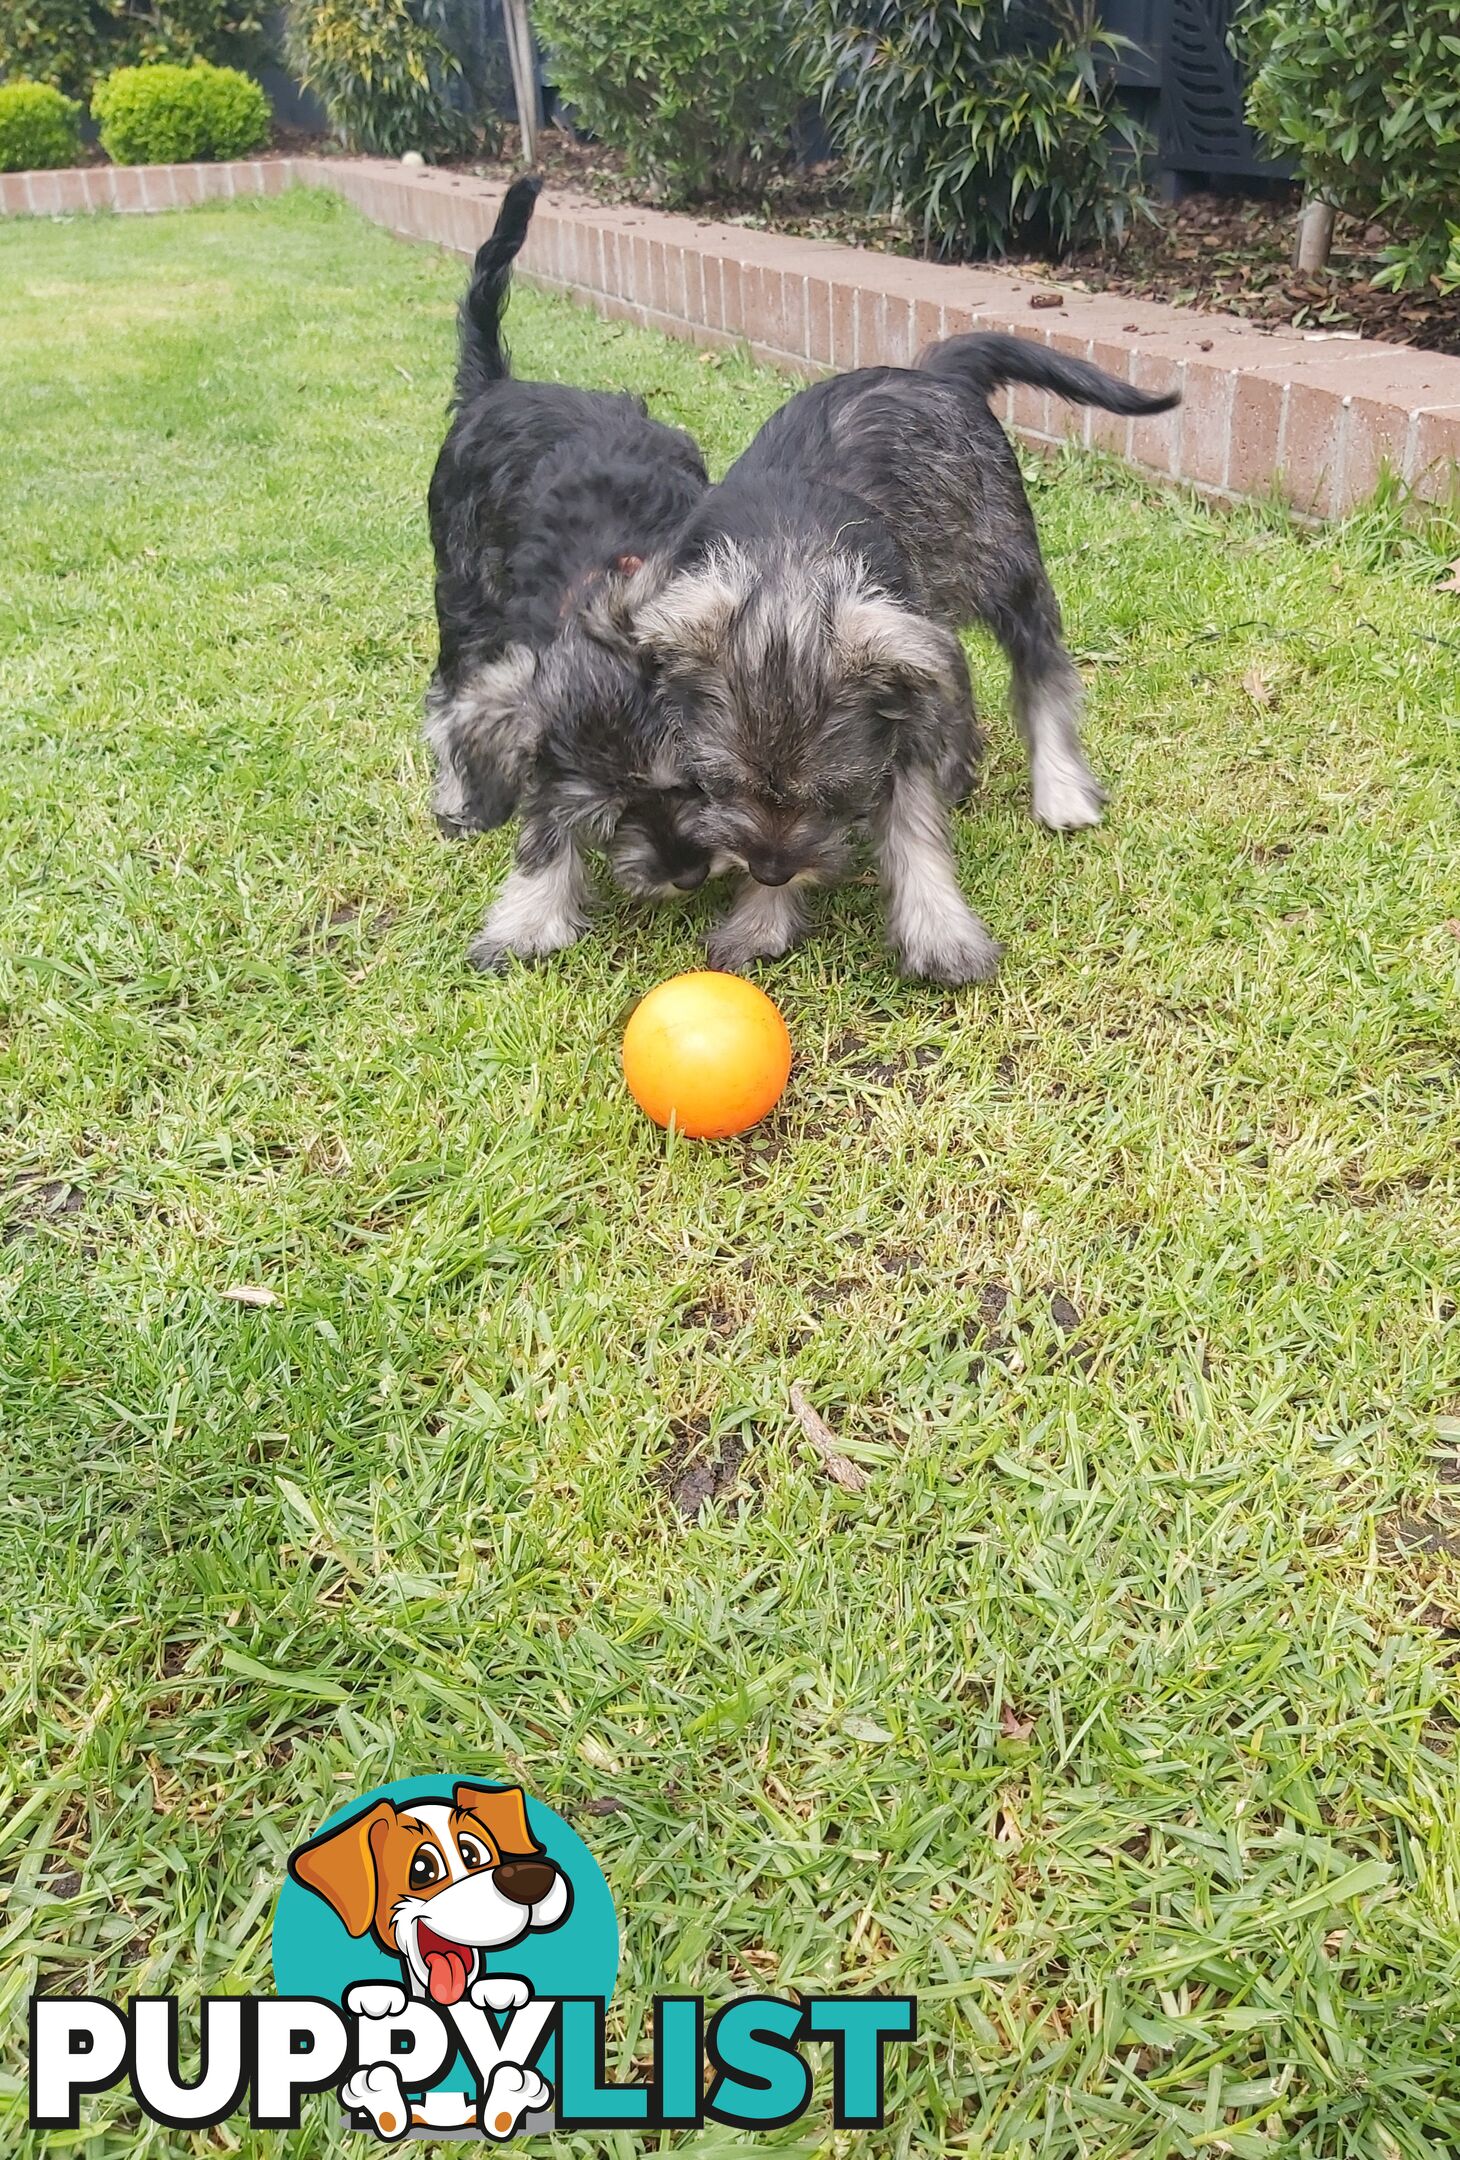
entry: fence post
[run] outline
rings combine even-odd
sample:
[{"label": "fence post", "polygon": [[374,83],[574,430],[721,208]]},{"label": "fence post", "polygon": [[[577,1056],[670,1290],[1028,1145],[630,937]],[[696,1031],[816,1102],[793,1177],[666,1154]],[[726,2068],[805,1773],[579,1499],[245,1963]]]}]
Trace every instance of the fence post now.
[{"label": "fence post", "polygon": [[1333,205],[1316,196],[1310,196],[1305,199],[1298,222],[1293,261],[1295,271],[1316,276],[1327,266],[1333,238],[1335,213]]},{"label": "fence post", "polygon": [[502,0],[502,14],[512,74],[523,161],[530,165],[536,163],[538,134],[541,124],[541,101],[533,41],[526,0]]}]

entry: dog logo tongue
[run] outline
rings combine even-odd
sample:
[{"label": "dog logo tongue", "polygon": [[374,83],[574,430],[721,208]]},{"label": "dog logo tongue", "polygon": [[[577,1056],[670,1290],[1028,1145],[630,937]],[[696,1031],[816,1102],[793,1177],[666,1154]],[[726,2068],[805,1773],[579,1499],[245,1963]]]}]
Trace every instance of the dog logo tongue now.
[{"label": "dog logo tongue", "polygon": [[474,1954],[444,1939],[424,1926],[420,1932],[419,1947],[427,1967],[428,1989],[432,2001],[443,2008],[459,2002],[465,1993]]}]

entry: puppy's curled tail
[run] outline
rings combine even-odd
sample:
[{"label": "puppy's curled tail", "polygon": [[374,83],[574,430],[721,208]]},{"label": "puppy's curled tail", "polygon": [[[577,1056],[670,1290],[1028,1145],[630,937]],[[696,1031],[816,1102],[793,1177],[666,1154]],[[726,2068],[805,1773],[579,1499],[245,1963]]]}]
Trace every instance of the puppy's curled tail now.
[{"label": "puppy's curled tail", "polygon": [[509,358],[501,337],[501,324],[509,291],[511,266],[524,243],[543,180],[530,174],[515,181],[505,194],[493,231],[475,255],[471,281],[460,307],[460,352],[456,388],[457,403],[464,403],[482,388],[509,375]]},{"label": "puppy's curled tail", "polygon": [[1094,405],[1118,414],[1145,415],[1167,411],[1180,403],[1180,391],[1146,394],[1089,363],[1011,335],[973,332],[953,337],[926,347],[914,363],[918,369],[985,396],[1009,383],[1022,383],[1054,393],[1069,402]]}]

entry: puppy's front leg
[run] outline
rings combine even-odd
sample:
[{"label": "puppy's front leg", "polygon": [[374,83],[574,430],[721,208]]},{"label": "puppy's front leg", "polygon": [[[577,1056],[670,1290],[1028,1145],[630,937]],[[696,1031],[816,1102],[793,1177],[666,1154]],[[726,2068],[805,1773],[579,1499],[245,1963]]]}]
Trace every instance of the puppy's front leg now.
[{"label": "puppy's front leg", "polygon": [[512,955],[525,960],[539,959],[577,943],[590,923],[593,893],[574,829],[536,807],[524,818],[513,868],[469,950],[470,962],[481,972],[497,972]]},{"label": "puppy's front leg", "polygon": [[707,956],[713,968],[740,973],[755,959],[779,957],[789,951],[803,933],[806,919],[805,901],[796,885],[769,887],[748,876],[739,888],[729,913],[711,932],[707,941]]},{"label": "puppy's front leg", "polygon": [[904,975],[956,985],[993,978],[1001,950],[984,923],[968,905],[959,888],[947,827],[947,811],[929,774],[919,769],[895,774],[889,796],[872,820],[873,841],[885,893],[889,942]]}]

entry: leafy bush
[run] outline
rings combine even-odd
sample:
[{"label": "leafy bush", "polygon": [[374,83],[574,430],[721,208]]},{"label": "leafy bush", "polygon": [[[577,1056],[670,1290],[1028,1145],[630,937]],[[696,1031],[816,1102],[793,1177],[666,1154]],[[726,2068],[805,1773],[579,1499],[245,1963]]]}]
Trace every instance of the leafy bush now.
[{"label": "leafy bush", "polygon": [[1279,0],[1246,13],[1235,41],[1248,62],[1250,121],[1275,147],[1296,157],[1307,184],[1336,205],[1378,222],[1396,236],[1377,282],[1404,289],[1433,281],[1444,291],[1460,287],[1460,21],[1453,0]]},{"label": "leafy bush", "polygon": [[753,163],[785,154],[791,129],[808,95],[806,70],[792,35],[793,7],[785,0],[537,0],[533,15],[548,54],[551,77],[579,123],[604,143],[625,153],[631,171],[673,197],[701,192],[714,180],[738,184]]},{"label": "leafy bush", "polygon": [[289,20],[289,52],[301,81],[322,100],[336,134],[350,148],[394,157],[414,148],[427,156],[467,149],[475,133],[468,118],[452,103],[448,89],[461,64],[445,39],[446,10],[441,0],[297,0]]},{"label": "leafy bush", "polygon": [[48,169],[75,164],[79,150],[79,104],[48,85],[17,81],[0,87],[0,172]]},{"label": "leafy bush", "polygon": [[88,100],[95,81],[119,67],[161,61],[187,62],[197,58],[242,65],[260,60],[268,49],[263,29],[264,0],[0,0],[0,75],[46,82],[72,95]]},{"label": "leafy bush", "polygon": [[92,104],[103,148],[118,165],[185,162],[246,156],[268,141],[271,117],[269,102],[258,82],[236,70],[197,62],[188,68],[169,64],[119,69],[97,88]]},{"label": "leafy bush", "polygon": [[805,36],[828,125],[877,210],[898,210],[922,225],[928,244],[942,254],[1003,254],[1016,244],[1061,252],[1119,231],[1140,200],[1139,167],[1145,135],[1117,103],[1107,60],[1121,41],[1098,28],[1093,0],[931,0],[810,0]]}]

